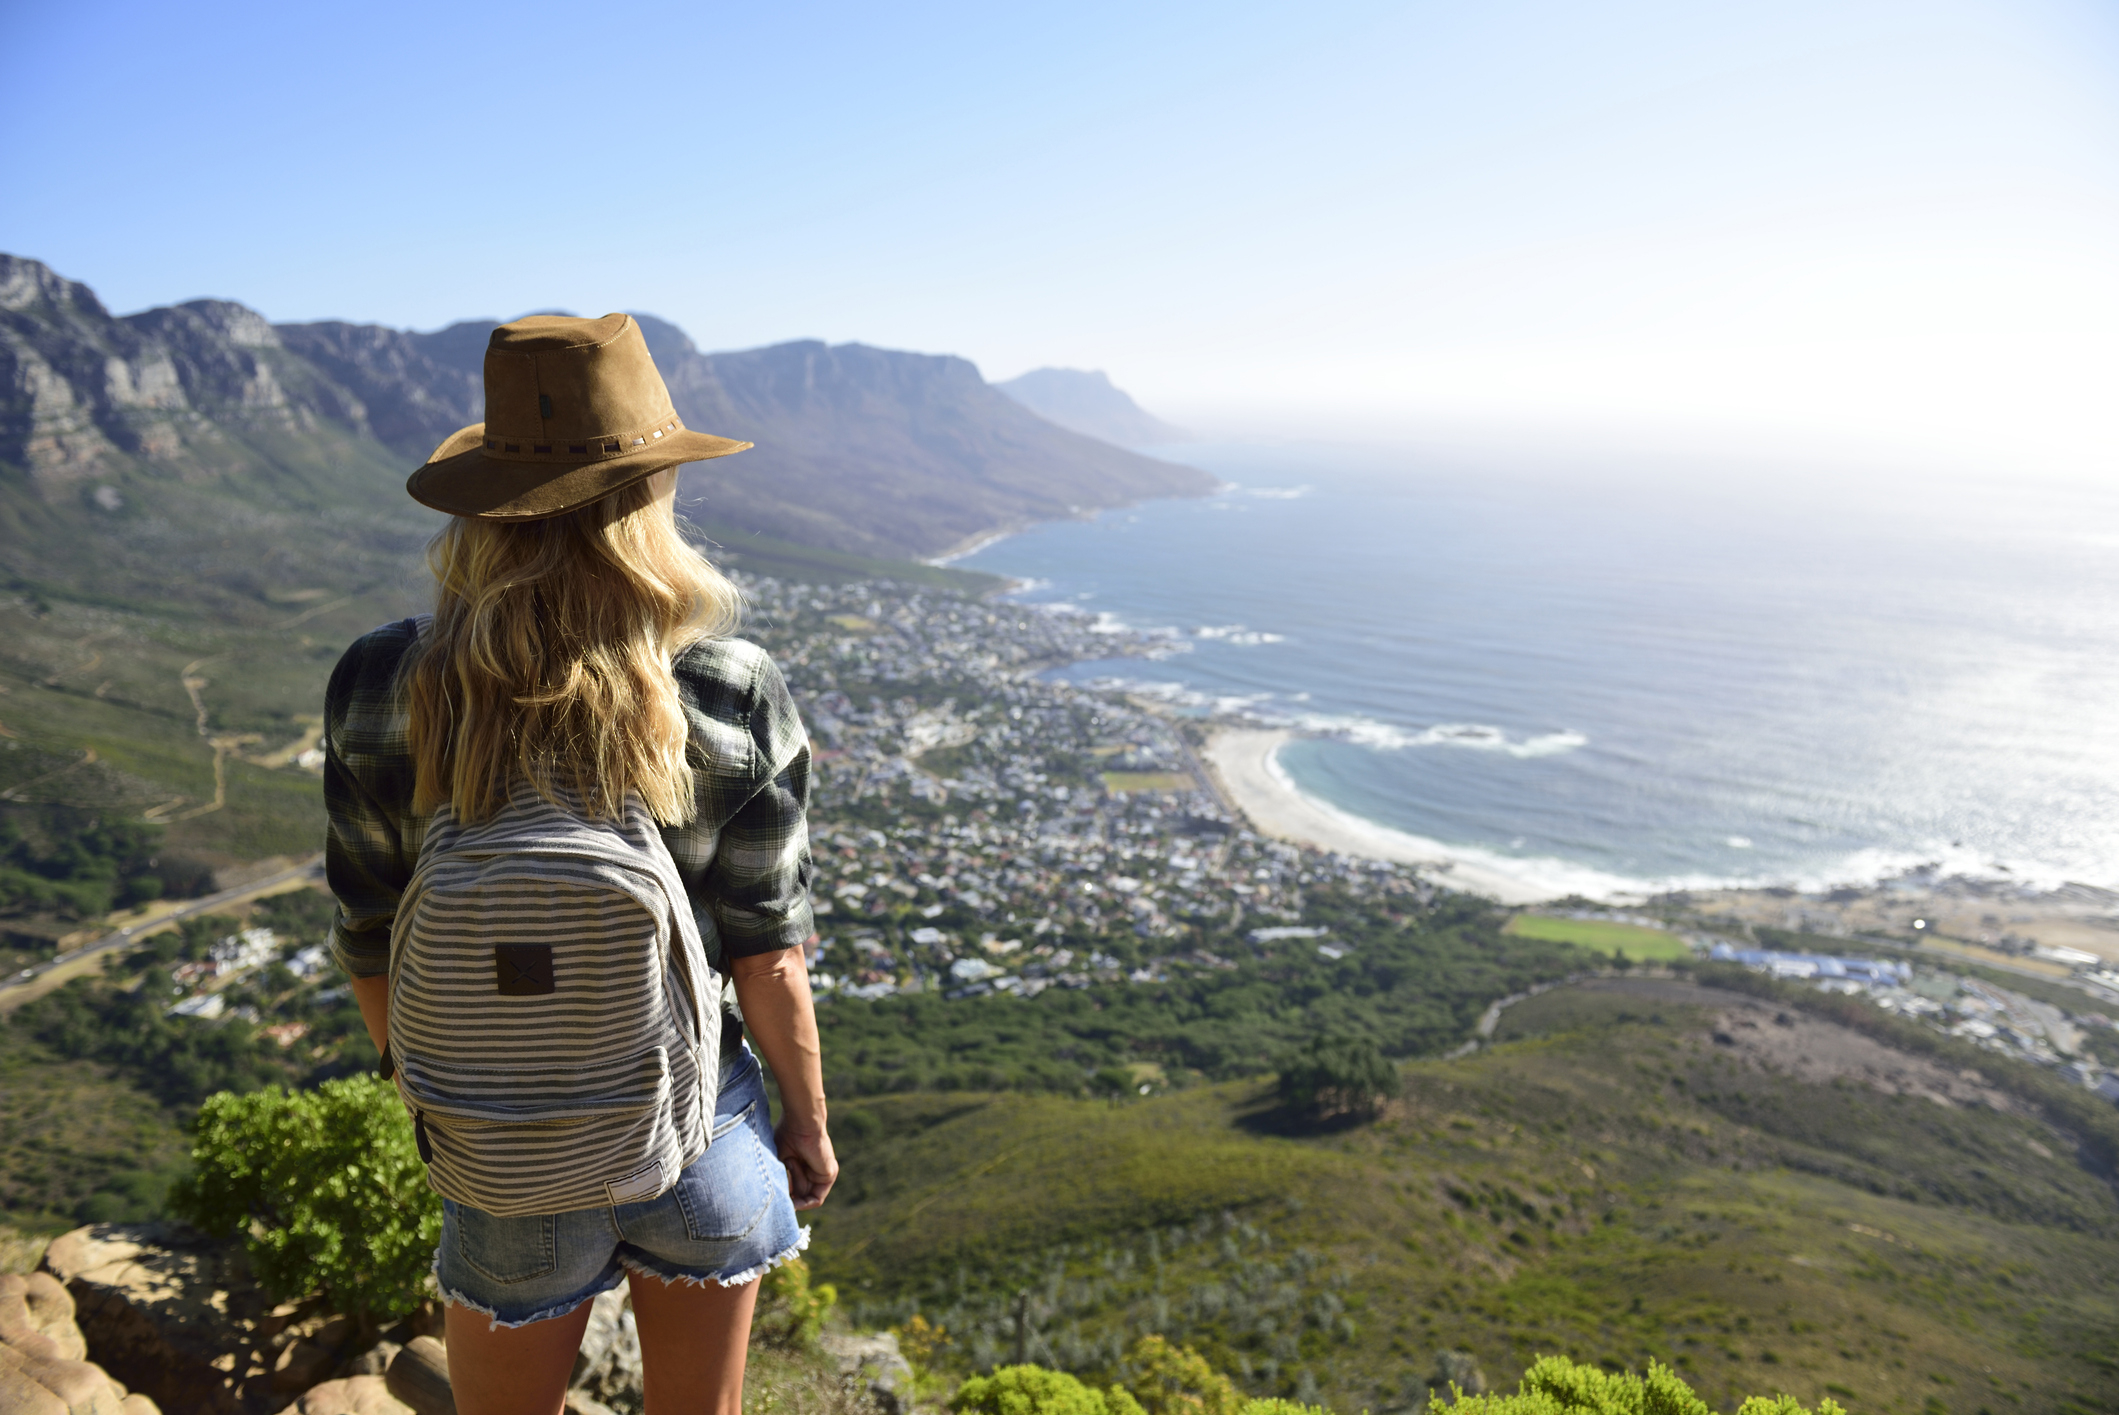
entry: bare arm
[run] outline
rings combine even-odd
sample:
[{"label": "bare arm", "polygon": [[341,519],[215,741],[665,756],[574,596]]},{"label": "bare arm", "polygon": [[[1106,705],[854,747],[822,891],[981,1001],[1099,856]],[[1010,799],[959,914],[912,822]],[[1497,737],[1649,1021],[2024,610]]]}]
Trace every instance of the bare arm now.
[{"label": "bare arm", "polygon": [[368,977],[354,977],[350,979],[350,985],[365,1025],[378,1054],[386,1048],[389,983],[387,973]]},{"label": "bare arm", "polygon": [[819,1037],[803,951],[796,947],[731,960],[733,980],[749,1036],[772,1071],[784,1108],[776,1134],[778,1153],[788,1169],[791,1196],[798,1210],[821,1206],[838,1176],[838,1166],[828,1134]]}]

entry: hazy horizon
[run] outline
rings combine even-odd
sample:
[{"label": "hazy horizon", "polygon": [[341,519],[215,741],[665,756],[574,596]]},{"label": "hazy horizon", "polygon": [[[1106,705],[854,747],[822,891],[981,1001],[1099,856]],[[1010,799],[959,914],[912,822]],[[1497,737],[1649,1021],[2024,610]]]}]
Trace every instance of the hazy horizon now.
[{"label": "hazy horizon", "polygon": [[1591,10],[1540,0],[1485,7],[1091,6],[1060,15],[935,4],[889,14],[822,4],[760,12],[661,5],[300,8],[231,3],[180,12],[116,0],[0,17],[0,112],[13,139],[0,204],[0,247],[42,260],[126,310],[208,296],[238,299],[278,321],[340,318],[418,328],[532,308],[651,310],[718,350],[810,337],[965,356],[996,382],[1042,365],[1103,369],[1157,415],[1212,434],[1392,440],[1466,432],[1561,444],[1712,449],[1895,467],[2096,477],[2119,463],[2119,434],[2100,407],[2119,360],[2119,31],[2110,10],[2078,0],[1798,3],[1750,14],[1638,0]]}]

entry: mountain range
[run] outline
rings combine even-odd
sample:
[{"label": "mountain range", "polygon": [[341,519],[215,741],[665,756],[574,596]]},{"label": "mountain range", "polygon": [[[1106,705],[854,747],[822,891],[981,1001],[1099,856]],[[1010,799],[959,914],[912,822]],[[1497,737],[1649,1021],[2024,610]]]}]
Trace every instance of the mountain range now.
[{"label": "mountain range", "polygon": [[1127,393],[1113,385],[1105,372],[1045,367],[993,385],[1046,420],[1090,437],[1129,448],[1185,441],[1188,434],[1143,410]]},{"label": "mountain range", "polygon": [[[149,593],[177,567],[229,584],[230,567],[198,564],[232,526],[271,524],[280,546],[305,540],[285,518],[324,517],[336,528],[326,561],[404,548],[432,519],[402,494],[403,477],[452,431],[481,417],[483,352],[493,321],[464,321],[427,334],[345,322],[274,324],[244,305],[212,299],[114,317],[90,289],[31,259],[0,255],[0,541],[17,576]],[[988,383],[964,359],[806,340],[740,352],[702,353],[678,326],[636,314],[687,425],[757,443],[754,451],[685,472],[687,510],[717,536],[763,536],[822,550],[893,559],[932,557],[996,530],[1150,497],[1204,493],[1214,482],[1203,472],[1146,457],[1058,425]],[[271,544],[236,578],[270,581]]]}]

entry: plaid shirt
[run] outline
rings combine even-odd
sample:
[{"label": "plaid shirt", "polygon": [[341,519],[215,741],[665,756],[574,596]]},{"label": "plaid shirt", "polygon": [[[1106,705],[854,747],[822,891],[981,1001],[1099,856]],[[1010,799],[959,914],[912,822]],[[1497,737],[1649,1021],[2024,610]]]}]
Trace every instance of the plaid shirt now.
[{"label": "plaid shirt", "polygon": [[[715,962],[803,945],[814,932],[809,893],[813,873],[805,820],[810,764],[808,739],[784,679],[764,649],[743,640],[711,640],[693,646],[672,666],[691,732],[686,754],[694,772],[696,812],[690,823],[661,830],[694,908],[702,939]],[[338,902],[331,943],[340,965],[357,978],[386,973],[394,914],[416,864],[430,818],[412,810],[414,767],[395,677],[423,622],[406,620],[373,630],[350,646],[329,679],[325,708],[326,867],[330,887]]]}]

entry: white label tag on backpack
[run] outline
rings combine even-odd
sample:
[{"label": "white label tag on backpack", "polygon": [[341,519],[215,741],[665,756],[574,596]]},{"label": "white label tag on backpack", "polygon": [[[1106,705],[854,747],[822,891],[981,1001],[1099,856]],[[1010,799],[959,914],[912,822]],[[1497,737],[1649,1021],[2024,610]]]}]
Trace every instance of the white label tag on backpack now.
[{"label": "white label tag on backpack", "polygon": [[662,1162],[658,1159],[632,1175],[620,1180],[607,1182],[606,1189],[613,1206],[650,1200],[660,1195],[664,1190]]}]

